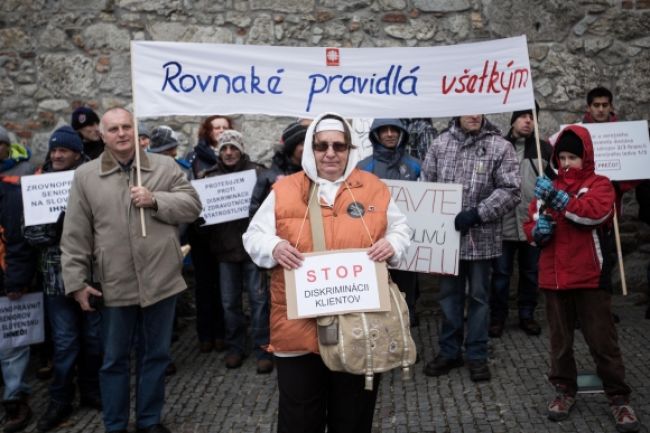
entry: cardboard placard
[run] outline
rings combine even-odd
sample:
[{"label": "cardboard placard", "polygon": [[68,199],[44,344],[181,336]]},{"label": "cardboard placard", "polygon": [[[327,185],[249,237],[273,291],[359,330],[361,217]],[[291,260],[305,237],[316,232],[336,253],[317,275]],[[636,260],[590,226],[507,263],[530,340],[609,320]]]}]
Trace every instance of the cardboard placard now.
[{"label": "cardboard placard", "polygon": [[0,297],[0,349],[6,349],[39,343],[44,341],[44,317],[43,292],[31,293],[23,295],[20,299],[12,301],[5,297]]},{"label": "cardboard placard", "polygon": [[55,223],[59,217],[60,213],[66,210],[68,197],[74,175],[74,170],[26,176],[21,177],[21,186],[25,226],[29,226]]},{"label": "cardboard placard", "polygon": [[390,304],[387,267],[385,262],[373,262],[367,255],[367,249],[347,249],[321,252],[306,253],[303,265],[298,269],[290,271],[284,270],[288,319],[307,318],[356,312],[390,311]]}]

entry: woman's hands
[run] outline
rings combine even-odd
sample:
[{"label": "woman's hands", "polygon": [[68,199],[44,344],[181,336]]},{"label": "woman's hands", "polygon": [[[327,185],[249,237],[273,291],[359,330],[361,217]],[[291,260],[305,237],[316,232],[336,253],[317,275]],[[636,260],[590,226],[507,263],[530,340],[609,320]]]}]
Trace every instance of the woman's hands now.
[{"label": "woman's hands", "polygon": [[286,240],[277,244],[273,250],[272,253],[273,258],[284,268],[288,270],[298,269],[302,264],[304,257],[301,252],[294,247]]}]

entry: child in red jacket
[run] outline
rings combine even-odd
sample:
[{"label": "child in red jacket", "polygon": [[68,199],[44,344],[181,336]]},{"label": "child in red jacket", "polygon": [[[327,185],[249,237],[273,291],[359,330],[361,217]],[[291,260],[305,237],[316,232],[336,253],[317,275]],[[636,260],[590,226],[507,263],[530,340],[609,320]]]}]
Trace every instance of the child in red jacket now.
[{"label": "child in red jacket", "polygon": [[610,283],[608,256],[603,250],[605,229],[612,219],[615,192],[609,179],[595,174],[592,142],[588,130],[578,125],[572,125],[565,128],[557,139],[552,160],[559,169],[557,180],[553,181],[543,177],[538,178],[535,190],[536,199],[530,203],[528,220],[523,225],[529,240],[542,247],[539,263],[539,286],[545,295],[547,318],[549,326],[551,367],[548,380],[556,387],[557,395],[548,405],[548,418],[554,421],[565,420],[575,403],[577,388],[577,373],[573,350],[575,322],[579,320],[583,334],[597,367],[597,372],[602,381],[619,432],[637,432],[641,426],[629,402],[630,388],[625,382],[625,372],[611,311],[611,295],[607,288]]}]

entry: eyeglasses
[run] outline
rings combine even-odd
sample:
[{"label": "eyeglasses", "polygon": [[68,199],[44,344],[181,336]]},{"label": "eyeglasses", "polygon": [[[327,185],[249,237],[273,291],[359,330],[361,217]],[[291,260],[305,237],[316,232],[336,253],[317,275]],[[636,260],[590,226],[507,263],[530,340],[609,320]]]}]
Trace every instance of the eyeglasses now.
[{"label": "eyeglasses", "polygon": [[312,143],[312,147],[314,151],[325,152],[331,147],[335,152],[340,153],[347,151],[349,147],[347,143],[341,142],[336,142],[330,143],[322,141]]}]

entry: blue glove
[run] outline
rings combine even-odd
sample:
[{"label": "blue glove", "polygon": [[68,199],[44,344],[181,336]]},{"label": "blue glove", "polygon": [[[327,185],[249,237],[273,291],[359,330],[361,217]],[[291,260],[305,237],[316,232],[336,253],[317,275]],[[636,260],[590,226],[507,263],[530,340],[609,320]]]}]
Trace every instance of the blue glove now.
[{"label": "blue glove", "polygon": [[548,205],[553,209],[557,211],[562,211],[567,207],[569,200],[569,195],[565,191],[559,190],[553,190],[553,192],[549,195],[548,200]]},{"label": "blue glove", "polygon": [[543,214],[540,215],[534,228],[532,233],[534,239],[537,244],[542,244],[550,240],[554,230],[554,226],[552,217],[548,215]]},{"label": "blue glove", "polygon": [[534,192],[535,197],[540,200],[547,201],[550,196],[554,190],[552,181],[547,177],[541,176],[537,178],[535,187]]},{"label": "blue glove", "polygon": [[469,230],[473,226],[480,224],[481,221],[478,212],[477,208],[473,208],[468,210],[459,212],[456,217],[454,222],[456,230],[461,232],[461,235],[465,235]]}]

